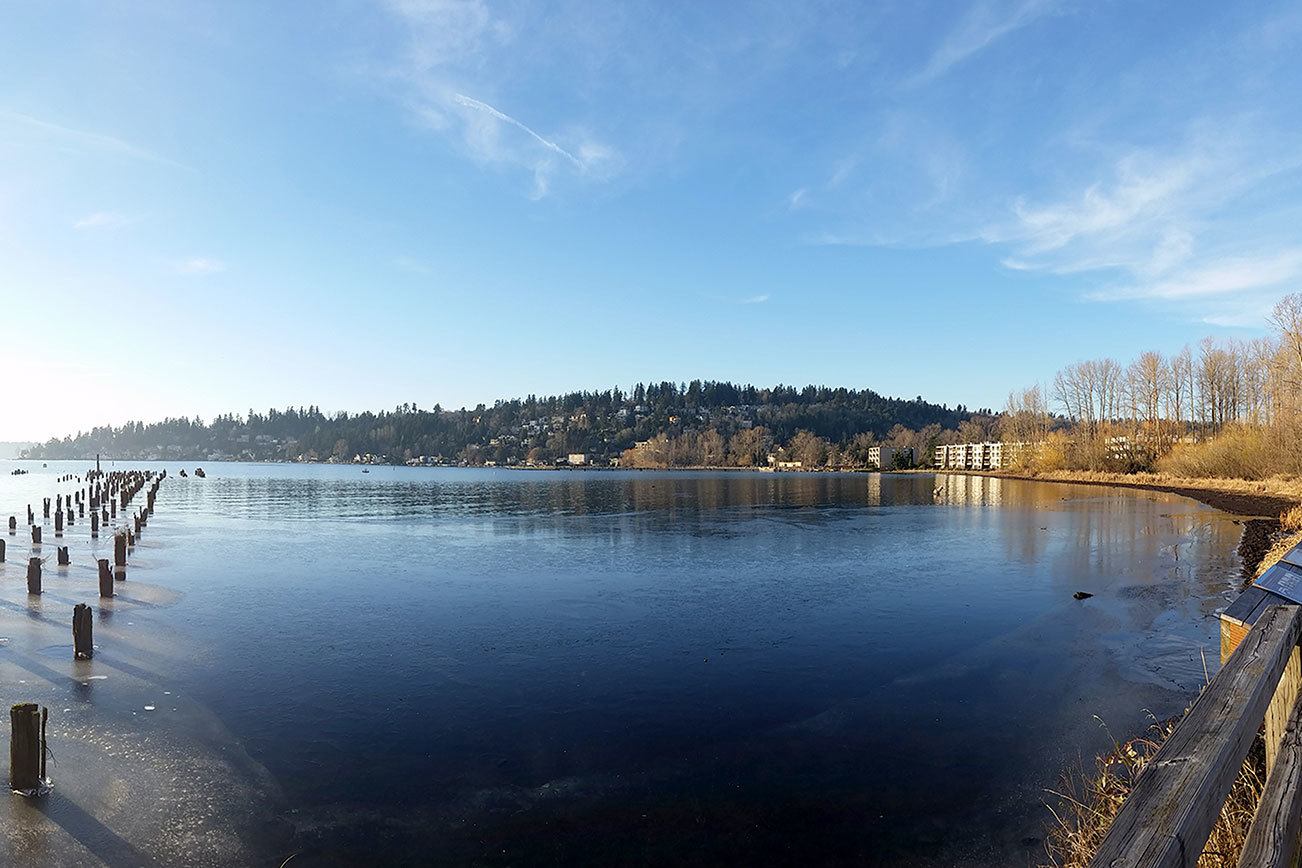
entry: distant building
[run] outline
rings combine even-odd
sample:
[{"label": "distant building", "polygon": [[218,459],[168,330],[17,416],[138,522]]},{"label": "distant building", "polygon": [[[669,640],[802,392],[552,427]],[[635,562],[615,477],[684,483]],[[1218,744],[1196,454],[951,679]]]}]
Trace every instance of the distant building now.
[{"label": "distant building", "polygon": [[567,457],[567,464],[574,466],[583,466],[588,464],[588,457],[586,453],[570,453]]},{"label": "distant building", "polygon": [[868,464],[880,470],[887,469],[902,465],[911,467],[915,462],[914,451],[912,447],[873,446],[869,448],[867,456]]},{"label": "distant building", "polygon": [[1004,468],[1014,461],[1029,444],[992,442],[955,444],[936,447],[934,459],[936,468],[949,469],[982,470],[996,470]]}]

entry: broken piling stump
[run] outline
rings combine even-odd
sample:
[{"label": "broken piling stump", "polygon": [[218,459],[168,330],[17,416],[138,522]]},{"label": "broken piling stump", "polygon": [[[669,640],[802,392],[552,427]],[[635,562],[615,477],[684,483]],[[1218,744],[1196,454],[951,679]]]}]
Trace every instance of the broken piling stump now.
[{"label": "broken piling stump", "polygon": [[28,593],[38,595],[42,593],[42,559],[39,557],[30,557],[27,570],[27,577]]},{"label": "broken piling stump", "polygon": [[11,728],[10,771],[11,789],[25,795],[35,795],[44,791],[48,785],[45,776],[45,732],[48,710],[33,703],[21,703],[11,706]]},{"label": "broken piling stump", "polygon": [[66,566],[70,565],[69,546],[60,546],[57,550],[57,564],[60,566]]},{"label": "broken piling stump", "polygon": [[34,548],[39,548],[41,544],[42,528],[40,525],[32,525],[31,530],[32,544]]},{"label": "broken piling stump", "polygon": [[74,642],[74,659],[91,659],[93,655],[93,636],[92,617],[90,607],[83,603],[79,603],[74,608],[72,625]]},{"label": "broken piling stump", "polygon": [[124,580],[126,571],[127,561],[127,538],[125,532],[115,533],[114,544],[114,568],[115,578],[119,580]]},{"label": "broken piling stump", "polygon": [[113,581],[114,583],[113,575],[107,558],[103,558],[98,560],[99,593],[101,597],[106,597],[110,598],[114,596]]}]

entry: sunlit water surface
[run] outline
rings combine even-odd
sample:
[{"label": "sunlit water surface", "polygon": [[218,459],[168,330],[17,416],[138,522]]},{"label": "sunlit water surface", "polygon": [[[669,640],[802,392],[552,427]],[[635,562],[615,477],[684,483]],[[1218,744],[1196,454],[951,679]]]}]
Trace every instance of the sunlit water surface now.
[{"label": "sunlit water surface", "polygon": [[[961,477],[429,469],[207,464],[208,479],[168,479],[131,576],[176,593],[133,614],[129,630],[182,643],[175,684],[209,708],[284,790],[280,812],[302,860],[445,862],[1023,864],[1041,859],[1049,789],[1111,742],[1181,710],[1217,662],[1215,609],[1229,601],[1238,580],[1239,525],[1221,514],[1175,496],[1100,488]],[[0,463],[0,513],[6,519],[86,462]]]}]

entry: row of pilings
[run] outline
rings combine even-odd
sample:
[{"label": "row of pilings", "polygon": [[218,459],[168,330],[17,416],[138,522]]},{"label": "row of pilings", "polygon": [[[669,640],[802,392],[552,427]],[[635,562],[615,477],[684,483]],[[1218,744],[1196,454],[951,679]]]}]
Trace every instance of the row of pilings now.
[{"label": "row of pilings", "polygon": [[[69,494],[60,493],[41,502],[42,521],[37,523],[33,505],[27,504],[26,517],[32,543],[27,568],[27,588],[29,596],[42,594],[42,567],[49,556],[41,557],[44,524],[52,519],[54,539],[61,540],[89,516],[89,538],[98,540],[101,527],[114,535],[112,566],[108,558],[98,558],[98,589],[100,598],[113,598],[115,581],[126,581],[128,557],[154,514],[157,491],[167,475],[166,471],[116,471],[105,473],[95,469],[81,475],[67,474],[57,478],[58,484],[73,483],[78,487]],[[35,703],[19,703],[11,706],[10,778],[12,791],[24,795],[39,795],[48,791],[50,784],[46,771],[48,709]],[[72,614],[73,659],[88,660],[94,655],[92,611],[86,603],[77,603]],[[61,567],[70,565],[69,545],[56,545],[56,564]],[[18,516],[8,517],[8,536],[18,535]],[[0,536],[0,563],[5,560],[5,539]]]}]

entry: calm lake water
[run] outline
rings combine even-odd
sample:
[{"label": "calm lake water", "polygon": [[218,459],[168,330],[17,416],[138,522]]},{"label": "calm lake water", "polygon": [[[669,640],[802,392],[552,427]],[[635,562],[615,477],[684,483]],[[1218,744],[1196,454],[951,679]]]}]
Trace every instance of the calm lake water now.
[{"label": "calm lake water", "polygon": [[[1183,708],[1217,661],[1216,609],[1231,600],[1239,579],[1237,522],[1181,497],[1115,489],[966,477],[426,469],[206,463],[207,480],[168,478],[126,584],[160,589],[113,627],[171,689],[199,703],[277,784],[265,810],[289,844],[267,843],[269,865],[297,850],[296,864],[372,863],[1027,864],[1042,860],[1047,791],[1109,744]],[[6,519],[86,462],[0,463],[0,514]]]}]

